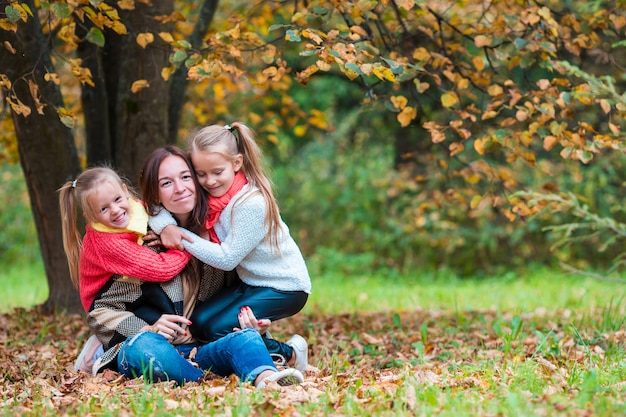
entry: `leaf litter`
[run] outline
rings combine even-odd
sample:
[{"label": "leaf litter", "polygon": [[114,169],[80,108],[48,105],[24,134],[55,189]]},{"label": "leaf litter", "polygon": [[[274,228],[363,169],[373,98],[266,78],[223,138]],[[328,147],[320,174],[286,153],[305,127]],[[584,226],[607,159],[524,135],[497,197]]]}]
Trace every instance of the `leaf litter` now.
[{"label": "leaf litter", "polygon": [[[226,412],[245,395],[256,405],[248,414],[301,415],[297,407],[319,402],[319,415],[332,411],[336,415],[350,415],[344,409],[349,402],[374,411],[400,407],[410,413],[425,409],[424,393],[430,386],[442,399],[469,392],[481,401],[495,399],[507,390],[517,391],[528,399],[537,415],[590,415],[594,407],[592,402],[579,400],[585,382],[578,383],[577,375],[586,370],[608,367],[607,350],[623,350],[626,337],[623,327],[602,333],[593,328],[568,331],[572,321],[571,312],[525,314],[521,319],[524,327],[517,334],[513,317],[491,311],[452,313],[423,311],[359,313],[333,315],[303,314],[271,324],[274,337],[286,338],[295,333],[303,335],[309,342],[309,368],[305,373],[305,382],[298,386],[282,387],[270,383],[266,392],[258,394],[250,384],[243,384],[234,376],[224,378],[208,373],[202,382],[177,386],[169,382],[147,385],[140,379],[128,379],[111,370],[94,376],[73,370],[74,362],[90,333],[82,315],[47,315],[35,308],[30,310],[18,309],[0,316],[0,410],[11,410],[17,414],[35,414],[43,408],[64,410],[65,415],[96,415],[98,410],[118,410],[119,415],[134,415],[122,404],[135,401],[147,392],[158,392],[158,408],[169,411],[213,409]],[[535,378],[543,384],[539,393],[521,387],[516,377],[522,364],[529,364]],[[624,404],[626,386],[619,376],[605,387],[614,391],[606,395],[611,403]],[[443,412],[444,404],[431,409],[432,413]],[[624,364],[623,353],[617,360]]]}]

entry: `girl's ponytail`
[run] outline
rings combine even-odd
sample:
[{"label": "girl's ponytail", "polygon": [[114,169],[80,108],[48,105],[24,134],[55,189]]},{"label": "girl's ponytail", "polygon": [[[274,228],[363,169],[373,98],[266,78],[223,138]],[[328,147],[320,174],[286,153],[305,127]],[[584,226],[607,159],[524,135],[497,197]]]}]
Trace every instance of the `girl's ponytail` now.
[{"label": "girl's ponytail", "polygon": [[273,185],[270,179],[265,172],[266,167],[262,151],[256,140],[256,136],[253,130],[243,123],[234,121],[231,125],[232,129],[236,131],[238,150],[243,156],[243,165],[242,170],[251,185],[255,186],[263,196],[266,202],[267,210],[265,221],[268,227],[268,237],[270,244],[274,249],[279,250],[278,242],[280,239],[280,229],[279,225],[280,221],[279,207],[273,192]]},{"label": "girl's ponytail", "polygon": [[75,193],[76,180],[66,182],[59,190],[59,201],[62,224],[63,247],[67,257],[71,280],[77,289],[79,285],[79,280],[78,275],[80,254],[82,243],[82,238],[78,230],[77,219],[77,207]]}]

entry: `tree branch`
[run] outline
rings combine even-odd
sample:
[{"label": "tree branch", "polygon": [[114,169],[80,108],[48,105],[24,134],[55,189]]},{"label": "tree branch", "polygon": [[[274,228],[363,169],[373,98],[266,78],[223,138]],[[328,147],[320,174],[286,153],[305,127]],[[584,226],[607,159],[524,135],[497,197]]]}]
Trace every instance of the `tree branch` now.
[{"label": "tree branch", "polygon": [[570,273],[578,274],[596,280],[604,282],[613,282],[617,283],[626,284],[626,280],[624,279],[612,277],[607,277],[602,275],[581,270],[565,263],[560,261],[560,265],[562,268]]}]

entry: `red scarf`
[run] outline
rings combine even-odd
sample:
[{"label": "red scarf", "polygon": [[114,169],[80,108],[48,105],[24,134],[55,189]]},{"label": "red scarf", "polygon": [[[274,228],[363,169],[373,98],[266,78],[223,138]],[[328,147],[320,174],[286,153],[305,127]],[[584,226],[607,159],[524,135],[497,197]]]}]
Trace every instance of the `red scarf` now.
[{"label": "red scarf", "polygon": [[233,183],[227,192],[223,195],[219,197],[213,197],[209,195],[208,200],[208,204],[209,208],[207,218],[205,222],[205,227],[209,232],[210,240],[215,243],[221,243],[215,231],[214,226],[224,208],[228,205],[232,198],[234,196],[240,191],[247,182],[245,175],[240,170],[235,174]]}]

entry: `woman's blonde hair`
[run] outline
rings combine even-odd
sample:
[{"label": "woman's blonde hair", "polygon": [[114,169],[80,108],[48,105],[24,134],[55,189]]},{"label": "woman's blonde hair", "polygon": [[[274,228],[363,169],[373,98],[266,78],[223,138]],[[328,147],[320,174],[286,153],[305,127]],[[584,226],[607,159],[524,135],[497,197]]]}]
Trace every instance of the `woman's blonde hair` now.
[{"label": "woman's blonde hair", "polygon": [[111,167],[95,167],[83,171],[74,181],[67,181],[59,190],[59,201],[62,224],[63,246],[67,257],[70,274],[73,283],[78,289],[79,283],[79,263],[82,246],[82,236],[78,228],[78,218],[81,213],[85,216],[86,222],[95,221],[96,215],[90,203],[90,198],[101,184],[108,183],[127,191],[130,196],[137,197],[132,189]]},{"label": "woman's blonde hair", "polygon": [[188,151],[191,156],[196,152],[210,152],[218,153],[233,162],[240,153],[243,157],[242,172],[251,186],[256,187],[264,198],[267,207],[265,221],[268,228],[268,233],[266,237],[274,248],[278,249],[278,245],[280,229],[280,216],[278,204],[274,195],[271,182],[264,172],[264,160],[262,152],[256,141],[256,136],[253,130],[243,123],[239,122],[234,122],[229,125],[212,125],[204,127],[190,136],[188,143]]}]

